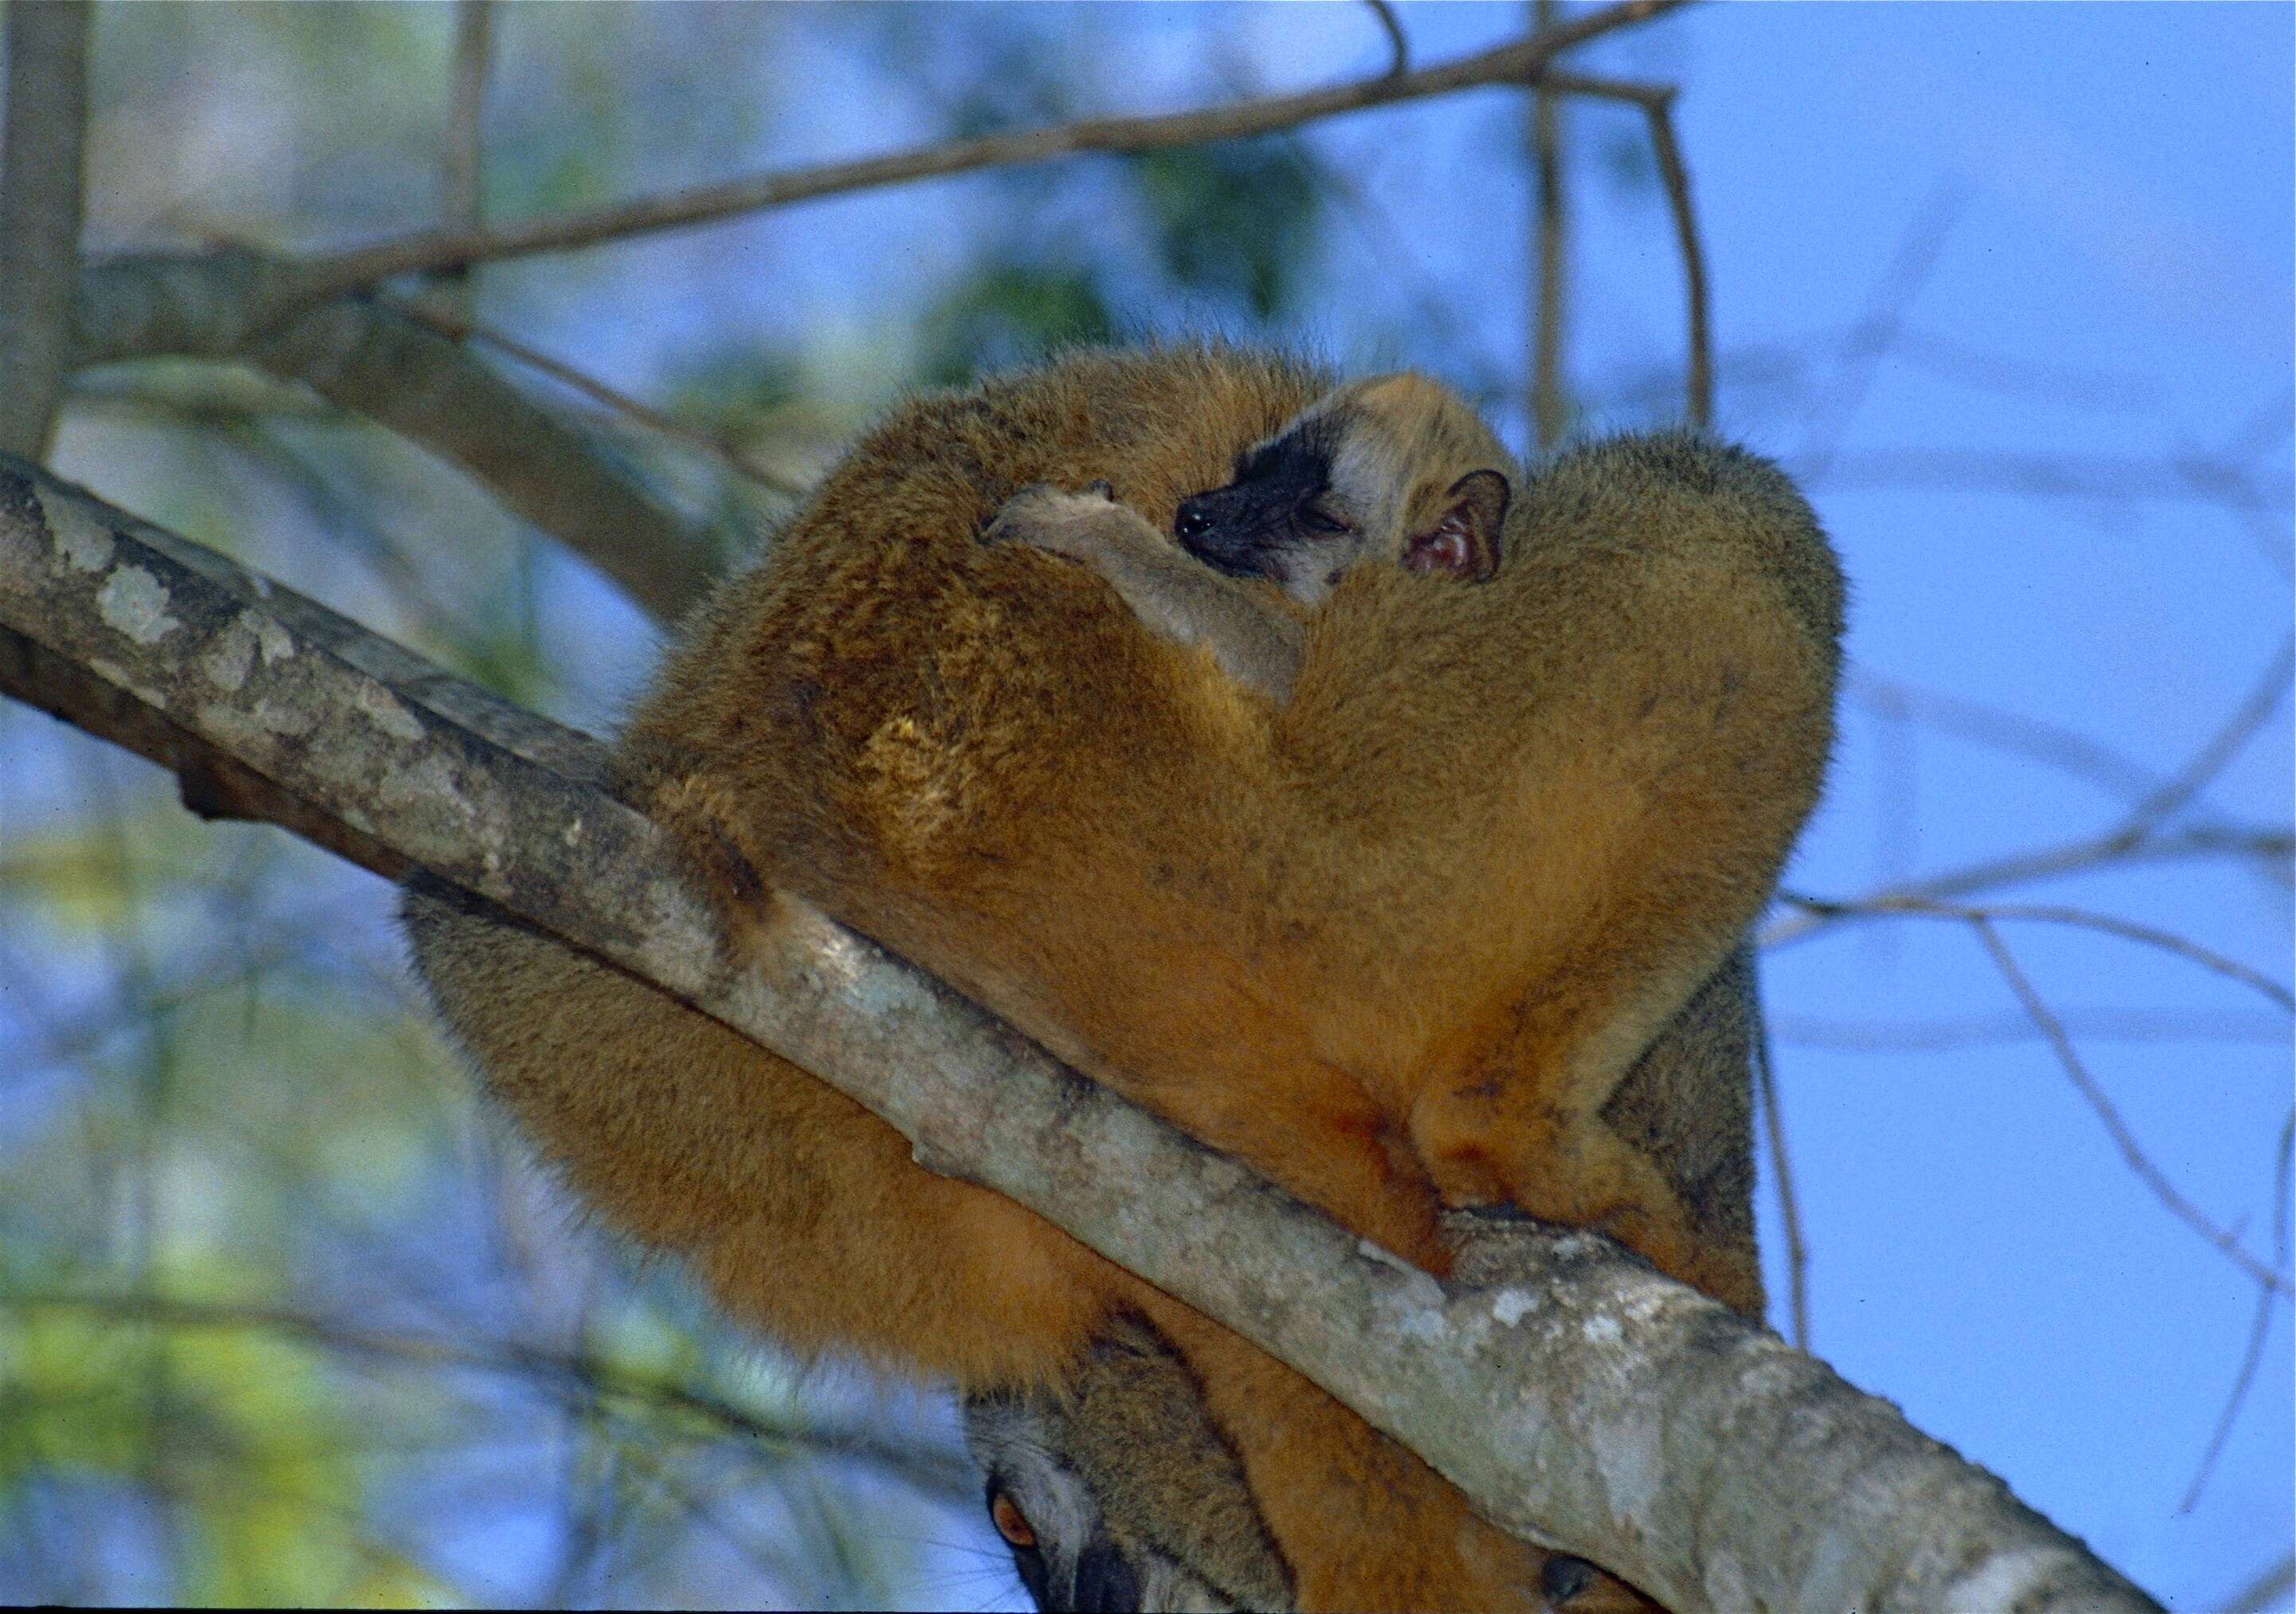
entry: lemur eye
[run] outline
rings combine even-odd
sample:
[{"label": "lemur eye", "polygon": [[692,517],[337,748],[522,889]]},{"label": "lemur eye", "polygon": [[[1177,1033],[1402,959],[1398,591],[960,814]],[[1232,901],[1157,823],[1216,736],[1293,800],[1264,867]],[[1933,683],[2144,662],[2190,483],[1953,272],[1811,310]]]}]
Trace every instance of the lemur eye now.
[{"label": "lemur eye", "polygon": [[998,1491],[991,1498],[989,1507],[991,1520],[1002,1538],[1011,1546],[1020,1549],[1034,1549],[1037,1544],[1037,1536],[1020,1508],[1005,1492]]},{"label": "lemur eye", "polygon": [[1298,513],[1299,523],[1309,531],[1326,536],[1338,536],[1352,530],[1351,524],[1316,504],[1302,505]]}]

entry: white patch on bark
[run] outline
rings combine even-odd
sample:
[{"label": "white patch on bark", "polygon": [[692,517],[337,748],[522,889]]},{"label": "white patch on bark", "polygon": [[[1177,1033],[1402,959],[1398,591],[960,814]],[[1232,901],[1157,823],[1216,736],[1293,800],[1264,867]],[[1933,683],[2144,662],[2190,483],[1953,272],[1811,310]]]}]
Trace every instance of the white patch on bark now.
[{"label": "white patch on bark", "polygon": [[409,766],[392,766],[386,770],[377,794],[382,804],[398,809],[411,807],[447,807],[464,823],[473,823],[478,817],[473,805],[460,789],[452,766],[446,757],[430,751]]},{"label": "white patch on bark", "polygon": [[1987,1555],[1974,1569],[1956,1578],[1944,1591],[1942,1607],[1975,1611],[2008,1610],[2019,1607],[2020,1600],[2068,1564],[2064,1553],[2054,1549],[2029,1547]]},{"label": "white patch on bark", "polygon": [[183,625],[167,610],[170,596],[152,573],[135,566],[124,566],[114,571],[98,593],[97,601],[102,620],[136,643],[146,646],[155,643]]},{"label": "white patch on bark", "polygon": [[1582,1335],[1591,1344],[1606,1347],[1619,1343],[1623,1337],[1623,1330],[1616,1319],[1605,1315],[1599,1315],[1588,1319],[1582,1326]]},{"label": "white patch on bark", "polygon": [[263,660],[267,667],[293,657],[296,643],[288,631],[269,617],[248,611],[240,620],[252,624]]},{"label": "white patch on bark", "polygon": [[1357,1239],[1357,1253],[1365,1258],[1406,1274],[1414,1273],[1420,1270],[1370,1239]]},{"label": "white patch on bark", "polygon": [[220,633],[199,664],[209,681],[227,692],[237,692],[244,684],[257,656],[254,638],[244,616]]},{"label": "white patch on bark", "polygon": [[398,740],[410,742],[421,740],[424,733],[422,724],[397,698],[381,685],[370,684],[360,688],[356,697],[356,703],[359,710],[387,733]]},{"label": "white patch on bark", "polygon": [[307,734],[316,725],[314,716],[291,703],[264,699],[247,709],[219,702],[201,707],[197,717],[201,729],[225,749],[246,755],[269,755],[272,741],[278,737],[296,738]]},{"label": "white patch on bark", "polygon": [[48,490],[36,487],[35,494],[46,526],[53,537],[56,552],[78,570],[99,572],[111,563],[115,549],[111,530],[77,502],[67,497],[52,497]]},{"label": "white patch on bark", "polygon": [[1540,1303],[1537,1296],[1524,1290],[1510,1288],[1497,1291],[1491,1299],[1491,1314],[1502,1326],[1510,1328],[1517,1324],[1523,1317],[1538,1308]]}]

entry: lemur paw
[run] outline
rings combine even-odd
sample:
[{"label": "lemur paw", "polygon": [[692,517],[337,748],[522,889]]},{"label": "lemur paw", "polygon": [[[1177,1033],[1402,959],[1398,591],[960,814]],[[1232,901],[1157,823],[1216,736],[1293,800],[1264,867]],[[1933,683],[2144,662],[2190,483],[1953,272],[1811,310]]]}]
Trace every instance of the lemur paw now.
[{"label": "lemur paw", "polygon": [[1082,560],[1094,550],[1093,536],[1103,516],[1116,509],[1112,487],[1105,480],[1095,480],[1082,492],[1070,493],[1042,483],[1027,486],[1009,498],[979,536],[984,545],[1021,544]]}]

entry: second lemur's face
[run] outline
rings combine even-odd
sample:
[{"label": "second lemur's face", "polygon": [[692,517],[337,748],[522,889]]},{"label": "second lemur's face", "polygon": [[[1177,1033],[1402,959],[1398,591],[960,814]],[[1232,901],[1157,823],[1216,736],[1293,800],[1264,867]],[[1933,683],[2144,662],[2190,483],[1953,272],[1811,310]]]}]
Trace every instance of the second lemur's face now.
[{"label": "second lemur's face", "polygon": [[1192,555],[1227,575],[1269,579],[1304,603],[1318,603],[1351,566],[1368,558],[1483,582],[1496,571],[1500,528],[1511,491],[1505,452],[1463,400],[1433,383],[1406,374],[1349,385],[1321,400],[1272,438],[1238,455],[1233,481],[1181,502],[1174,534]]}]

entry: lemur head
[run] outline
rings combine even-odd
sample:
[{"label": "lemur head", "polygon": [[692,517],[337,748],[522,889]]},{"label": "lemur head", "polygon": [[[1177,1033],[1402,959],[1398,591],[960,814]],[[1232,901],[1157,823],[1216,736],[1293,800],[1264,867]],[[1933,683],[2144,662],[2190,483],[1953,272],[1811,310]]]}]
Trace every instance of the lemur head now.
[{"label": "lemur head", "polygon": [[963,1405],[967,1444],[985,1479],[988,1513],[1033,1601],[1044,1610],[1278,1610],[1292,1607],[1291,1576],[1263,1522],[1234,1453],[1210,1421],[1187,1364],[1143,1321],[1113,1319],[1073,1375],[1055,1388],[973,1395]]},{"label": "lemur head", "polygon": [[1487,582],[1499,569],[1502,524],[1512,493],[1513,460],[1469,406],[1449,389],[1417,375],[1402,373],[1348,384],[1320,399],[1271,438],[1238,455],[1234,481],[1181,502],[1173,530],[1184,547],[1202,561],[1231,576],[1268,578],[1302,603],[1318,603],[1349,567],[1366,558],[1397,562],[1410,570]]},{"label": "lemur head", "polygon": [[[1240,1609],[1273,1611],[1295,1608],[1292,1574],[1265,1523],[1242,1466],[1204,1406],[1201,1387],[1185,1360],[1143,1318],[1111,1317],[1073,1373],[1055,1386],[969,1395],[962,1405],[966,1444],[983,1475],[988,1512],[1037,1610],[1093,1614],[1203,1614]],[[1654,1606],[1580,1558],[1548,1553],[1538,1569],[1537,1598],[1553,1614],[1650,1614]]]}]

